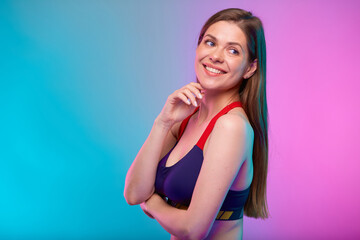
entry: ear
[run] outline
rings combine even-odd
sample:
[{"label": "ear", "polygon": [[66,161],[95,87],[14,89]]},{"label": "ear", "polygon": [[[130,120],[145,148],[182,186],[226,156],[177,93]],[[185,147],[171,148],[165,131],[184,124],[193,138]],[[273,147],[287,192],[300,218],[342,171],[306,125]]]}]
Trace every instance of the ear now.
[{"label": "ear", "polygon": [[251,77],[257,69],[257,65],[258,61],[256,58],[250,65],[247,70],[246,74],[244,76],[245,79],[247,79]]}]

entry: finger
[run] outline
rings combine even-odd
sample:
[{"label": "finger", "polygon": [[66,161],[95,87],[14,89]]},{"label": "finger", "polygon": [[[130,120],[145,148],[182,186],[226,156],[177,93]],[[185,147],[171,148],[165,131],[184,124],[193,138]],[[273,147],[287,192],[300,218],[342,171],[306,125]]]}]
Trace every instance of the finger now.
[{"label": "finger", "polygon": [[200,90],[194,86],[189,84],[190,85],[185,86],[190,89],[195,96],[200,99],[202,99],[202,96]]},{"label": "finger", "polygon": [[183,91],[183,92],[187,97],[188,98],[190,99],[193,104],[193,105],[197,107],[198,106],[194,95],[193,94],[188,88],[185,88]]},{"label": "finger", "polygon": [[178,92],[177,95],[177,97],[181,99],[185,104],[190,105],[191,103],[183,92]]}]

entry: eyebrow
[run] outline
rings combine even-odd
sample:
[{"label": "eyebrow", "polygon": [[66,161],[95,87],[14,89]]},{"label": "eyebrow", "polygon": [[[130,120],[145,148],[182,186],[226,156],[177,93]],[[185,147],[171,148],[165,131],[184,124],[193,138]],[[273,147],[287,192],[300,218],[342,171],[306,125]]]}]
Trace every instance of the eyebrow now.
[{"label": "eyebrow", "polygon": [[[226,44],[233,45],[239,45],[242,50],[243,52],[244,50],[242,46],[240,46],[242,45],[236,42],[229,42]],[[204,37],[208,36],[216,40],[218,39],[214,36],[210,34],[207,34],[203,37],[206,38]]]}]

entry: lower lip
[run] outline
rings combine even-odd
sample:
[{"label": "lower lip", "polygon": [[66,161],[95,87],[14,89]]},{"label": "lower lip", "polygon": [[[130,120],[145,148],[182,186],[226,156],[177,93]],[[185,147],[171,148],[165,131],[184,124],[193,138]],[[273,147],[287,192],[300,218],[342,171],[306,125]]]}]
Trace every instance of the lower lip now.
[{"label": "lower lip", "polygon": [[225,74],[223,73],[218,73],[220,74],[212,72],[211,72],[207,70],[204,66],[203,64],[203,67],[205,71],[206,74],[210,76],[217,76],[215,77],[220,76]]}]

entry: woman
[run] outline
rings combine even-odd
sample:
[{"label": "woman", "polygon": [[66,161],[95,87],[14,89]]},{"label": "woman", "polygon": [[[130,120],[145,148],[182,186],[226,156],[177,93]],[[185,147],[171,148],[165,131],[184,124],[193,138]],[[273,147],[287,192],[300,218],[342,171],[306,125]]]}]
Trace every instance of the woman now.
[{"label": "woman", "polygon": [[266,187],[268,152],[266,86],[266,56],[264,32],[261,21],[249,12],[240,9],[232,8],[219,11],[207,21],[201,30],[196,51],[195,68],[198,82],[192,82],[177,90],[169,96],[159,116],[155,119],[153,127],[148,137],[131,166],[126,177],[124,196],[130,205],[139,204],[148,217],[155,218],[171,235],[171,239],[242,239],[243,216],[266,219],[268,215],[266,196]]}]

